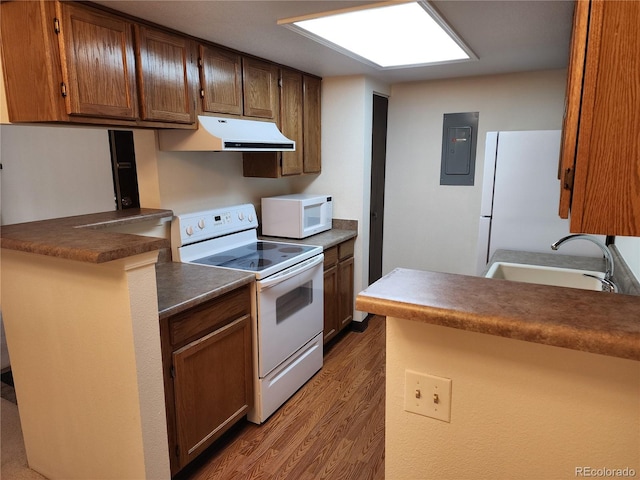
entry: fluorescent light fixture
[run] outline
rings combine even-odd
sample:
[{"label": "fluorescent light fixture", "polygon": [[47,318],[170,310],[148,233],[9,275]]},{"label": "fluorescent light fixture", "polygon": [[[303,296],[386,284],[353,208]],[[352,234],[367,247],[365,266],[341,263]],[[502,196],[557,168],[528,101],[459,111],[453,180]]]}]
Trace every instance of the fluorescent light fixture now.
[{"label": "fluorescent light fixture", "polygon": [[340,10],[302,17],[280,20],[278,23],[363,62],[384,69],[463,61],[476,58],[474,54],[445,22],[433,7],[424,1],[416,2],[401,2],[396,1],[378,3],[352,9]]}]

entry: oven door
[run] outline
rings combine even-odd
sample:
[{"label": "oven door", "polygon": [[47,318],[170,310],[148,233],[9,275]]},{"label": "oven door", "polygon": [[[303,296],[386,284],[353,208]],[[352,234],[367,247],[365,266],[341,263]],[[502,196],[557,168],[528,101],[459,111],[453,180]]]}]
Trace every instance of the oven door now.
[{"label": "oven door", "polygon": [[263,378],[271,371],[323,330],[323,263],[324,255],[320,254],[293,266],[283,271],[257,282],[258,361],[259,377]]}]

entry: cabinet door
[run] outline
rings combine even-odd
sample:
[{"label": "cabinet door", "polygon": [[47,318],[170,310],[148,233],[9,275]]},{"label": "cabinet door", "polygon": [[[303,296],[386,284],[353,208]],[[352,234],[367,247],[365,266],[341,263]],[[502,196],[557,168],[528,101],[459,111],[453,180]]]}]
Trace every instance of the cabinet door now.
[{"label": "cabinet door", "polygon": [[173,356],[177,438],[180,468],[192,460],[217,438],[236,420],[246,414],[252,403],[252,365],[250,316],[246,315],[174,352]]},{"label": "cabinet door", "polygon": [[319,173],[321,170],[321,80],[317,78],[306,75],[303,76],[304,134],[304,164],[303,168],[305,173]]},{"label": "cabinet door", "polygon": [[61,23],[59,36],[64,84],[66,85],[65,99],[67,114],[72,115],[133,119],[137,118],[137,103],[135,91],[135,62],[134,58],[132,24],[123,19],[67,2],[58,3],[59,15]]},{"label": "cabinet door", "polygon": [[242,115],[243,111],[242,86],[242,63],[241,56],[232,52],[210,46],[200,45],[199,67],[201,88],[200,93],[202,101],[202,110],[206,112]]},{"label": "cabinet door", "polygon": [[640,35],[636,32],[640,21],[640,2],[592,0],[590,9],[575,162],[575,173],[572,192],[570,231],[575,232],[612,235],[640,236],[640,131],[640,110],[638,106],[638,80],[640,76],[640,64],[637,53],[640,48]]},{"label": "cabinet door", "polygon": [[191,52],[192,44],[189,39],[143,26],[136,26],[138,69],[138,82],[141,110],[141,119],[151,121],[160,121],[176,123],[194,123],[195,117],[189,80],[191,65]]},{"label": "cabinet door", "polygon": [[338,306],[339,312],[338,320],[340,329],[344,328],[352,321],[353,317],[354,282],[354,258],[352,257],[342,261],[338,265],[338,274],[339,296]]},{"label": "cabinet door", "polygon": [[588,22],[590,5],[588,1],[577,1],[574,8],[573,27],[567,80],[562,140],[561,147],[559,177],[561,186],[559,214],[561,218],[568,218],[570,208],[575,168],[576,151],[582,92],[582,86],[587,39]]},{"label": "cabinet door", "polygon": [[338,331],[338,322],[337,318],[338,306],[338,270],[336,264],[324,271],[324,317],[323,338],[323,342],[326,343],[334,337]]},{"label": "cabinet door", "polygon": [[243,84],[244,106],[244,115],[248,116],[268,119],[274,121],[278,122],[279,93],[278,90],[278,76],[279,70],[277,66],[269,63],[247,58],[243,58]]},{"label": "cabinet door", "polygon": [[303,130],[303,87],[302,74],[290,70],[282,69],[280,81],[281,86],[280,99],[281,110],[280,111],[280,127],[283,134],[288,138],[296,142],[296,150],[292,152],[282,152],[282,176],[295,175],[303,173],[303,157],[304,153]]}]

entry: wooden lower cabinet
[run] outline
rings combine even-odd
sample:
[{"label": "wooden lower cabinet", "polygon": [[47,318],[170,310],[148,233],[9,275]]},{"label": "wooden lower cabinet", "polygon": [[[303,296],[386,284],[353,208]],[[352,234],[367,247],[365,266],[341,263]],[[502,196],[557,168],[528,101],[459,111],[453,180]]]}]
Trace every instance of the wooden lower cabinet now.
[{"label": "wooden lower cabinet", "polygon": [[348,326],[353,319],[354,279],[354,247],[355,239],[352,239],[325,250],[324,271],[324,331],[323,338],[325,344],[331,340],[343,329]]},{"label": "wooden lower cabinet", "polygon": [[201,453],[235,423],[243,417],[253,405],[251,318],[250,287],[245,286],[203,304],[171,317],[161,320],[161,337],[165,390],[169,451],[172,476],[177,473]]}]

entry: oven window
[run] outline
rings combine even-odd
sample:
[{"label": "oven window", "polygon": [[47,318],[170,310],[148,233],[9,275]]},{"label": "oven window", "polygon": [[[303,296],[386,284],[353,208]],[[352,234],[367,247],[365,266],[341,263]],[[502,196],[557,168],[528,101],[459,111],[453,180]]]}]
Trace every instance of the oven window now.
[{"label": "oven window", "polygon": [[304,207],[304,228],[314,227],[320,225],[322,212],[322,204],[318,204]]},{"label": "oven window", "polygon": [[313,301],[313,281],[311,280],[279,297],[276,301],[276,323],[280,323],[312,303]]}]

